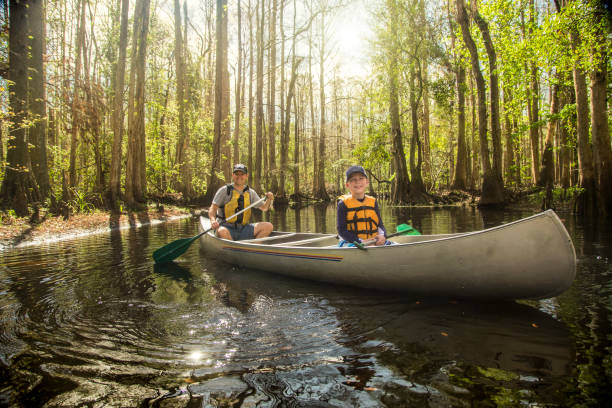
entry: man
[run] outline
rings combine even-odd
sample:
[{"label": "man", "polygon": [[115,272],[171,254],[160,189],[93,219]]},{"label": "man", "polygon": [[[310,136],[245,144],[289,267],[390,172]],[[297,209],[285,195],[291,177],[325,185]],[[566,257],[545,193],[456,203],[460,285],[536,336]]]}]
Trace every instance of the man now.
[{"label": "man", "polygon": [[[224,221],[234,214],[246,208],[252,203],[258,201],[260,198],[256,192],[247,185],[248,177],[248,168],[243,164],[237,164],[233,167],[232,178],[232,183],[222,187],[216,192],[211,206],[208,212],[212,228],[216,230],[217,236],[224,239],[233,240],[242,240],[267,237],[273,231],[273,225],[269,222],[249,223],[251,213],[250,209],[226,222]],[[273,195],[270,191],[266,193],[267,200],[264,203],[260,203],[257,207],[263,211],[270,209],[273,199]]]}]

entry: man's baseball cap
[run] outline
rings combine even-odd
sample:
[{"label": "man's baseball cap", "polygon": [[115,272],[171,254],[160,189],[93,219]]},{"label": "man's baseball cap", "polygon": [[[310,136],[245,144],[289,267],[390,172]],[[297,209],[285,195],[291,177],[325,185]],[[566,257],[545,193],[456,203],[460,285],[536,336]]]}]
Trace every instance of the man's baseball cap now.
[{"label": "man's baseball cap", "polygon": [[238,163],[240,164],[234,164],[233,170],[232,172],[234,173],[238,171],[240,171],[246,174],[248,174],[248,170],[246,165]]},{"label": "man's baseball cap", "polygon": [[367,178],[367,175],[364,168],[361,166],[354,165],[350,167],[349,167],[346,172],[345,181],[348,181],[350,177],[354,174],[358,173],[361,174]]}]

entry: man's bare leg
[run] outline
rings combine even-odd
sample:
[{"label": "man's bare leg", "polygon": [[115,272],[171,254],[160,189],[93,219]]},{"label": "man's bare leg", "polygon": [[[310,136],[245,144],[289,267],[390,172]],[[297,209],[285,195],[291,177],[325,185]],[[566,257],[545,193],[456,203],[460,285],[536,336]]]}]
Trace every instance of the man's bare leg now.
[{"label": "man's bare leg", "polygon": [[229,240],[233,240],[232,239],[231,235],[228,229],[224,227],[219,227],[217,230],[217,235],[220,239],[221,238]]},{"label": "man's bare leg", "polygon": [[273,224],[269,222],[261,222],[254,224],[254,234],[255,238],[263,238],[269,236],[270,234],[273,230]]}]

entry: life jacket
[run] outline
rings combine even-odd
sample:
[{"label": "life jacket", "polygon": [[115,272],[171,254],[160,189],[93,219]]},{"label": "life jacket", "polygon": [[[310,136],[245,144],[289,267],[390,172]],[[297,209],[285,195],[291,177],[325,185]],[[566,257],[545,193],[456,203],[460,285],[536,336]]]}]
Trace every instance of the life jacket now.
[{"label": "life jacket", "polygon": [[[229,217],[242,210],[250,205],[250,199],[249,186],[247,185],[242,192],[235,189],[232,184],[228,184],[226,187],[227,194],[232,196],[229,202],[219,207],[223,208],[225,220],[229,219]],[[252,212],[248,210],[243,213],[229,220],[230,223],[243,224],[248,224]]]},{"label": "life jacket", "polygon": [[380,224],[380,220],[375,210],[376,198],[366,195],[364,201],[359,201],[348,194],[339,197],[338,199],[344,202],[347,209],[346,222],[347,226],[347,230],[356,233],[359,238],[363,240],[375,237],[378,233],[378,225]]}]

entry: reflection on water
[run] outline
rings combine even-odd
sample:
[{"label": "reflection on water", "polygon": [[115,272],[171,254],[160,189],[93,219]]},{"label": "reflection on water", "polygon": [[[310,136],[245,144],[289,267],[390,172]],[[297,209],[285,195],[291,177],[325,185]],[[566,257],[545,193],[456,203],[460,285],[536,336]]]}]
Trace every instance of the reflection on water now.
[{"label": "reflection on water", "polygon": [[[596,406],[609,401],[612,292],[610,258],[612,247],[609,222],[583,223],[574,217],[562,217],[574,241],[579,259],[578,276],[572,288],[558,298],[524,303],[482,303],[385,294],[294,279],[247,269],[237,269],[201,256],[196,245],[173,264],[153,265],[150,255],[156,249],[172,240],[196,235],[195,221],[189,220],[43,246],[4,251],[0,265],[0,406],[30,407],[115,406],[330,406],[334,407],[579,405]],[[405,222],[426,234],[476,230],[508,222],[531,214],[524,212],[484,212],[473,209],[394,208],[383,205],[382,212],[388,231]],[[255,216],[273,222],[280,230],[334,232],[336,215],[333,207],[315,206],[302,209],[280,209]]]}]

